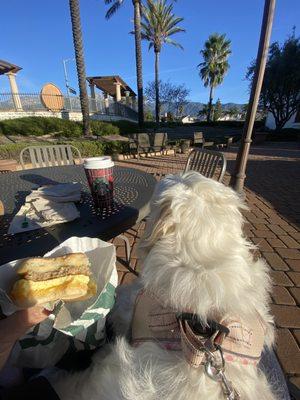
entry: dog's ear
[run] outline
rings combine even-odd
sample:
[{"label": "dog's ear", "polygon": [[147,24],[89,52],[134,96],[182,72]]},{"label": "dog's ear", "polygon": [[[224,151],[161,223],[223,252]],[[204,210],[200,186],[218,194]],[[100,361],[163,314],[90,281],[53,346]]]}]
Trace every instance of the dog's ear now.
[{"label": "dog's ear", "polygon": [[169,202],[165,200],[163,203],[159,205],[156,213],[152,213],[147,223],[145,231],[143,235],[139,244],[139,255],[142,256],[142,254],[149,251],[155,244],[160,238],[164,237],[174,231],[174,222],[172,217],[172,213]]}]

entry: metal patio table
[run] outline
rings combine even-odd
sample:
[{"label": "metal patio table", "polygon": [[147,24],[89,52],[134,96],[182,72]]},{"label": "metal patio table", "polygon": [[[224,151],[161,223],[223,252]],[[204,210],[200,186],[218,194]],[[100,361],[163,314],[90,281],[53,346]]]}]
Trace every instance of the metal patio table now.
[{"label": "metal patio table", "polygon": [[[156,182],[155,178],[149,174],[136,169],[114,166],[114,206],[102,212],[97,211],[94,207],[83,166],[64,166],[26,170],[0,175],[0,197],[4,205],[5,215],[0,218],[0,265],[13,260],[33,256],[42,256],[60,243],[73,236],[84,237],[97,237],[104,240],[108,240],[122,233],[144,218],[149,213],[149,201],[152,195]],[[79,182],[82,186],[82,200],[76,205],[80,213],[80,218],[71,222],[54,225],[50,227],[11,235],[7,234],[9,224],[14,216],[25,202],[25,198],[31,191],[41,186],[68,182]]]}]

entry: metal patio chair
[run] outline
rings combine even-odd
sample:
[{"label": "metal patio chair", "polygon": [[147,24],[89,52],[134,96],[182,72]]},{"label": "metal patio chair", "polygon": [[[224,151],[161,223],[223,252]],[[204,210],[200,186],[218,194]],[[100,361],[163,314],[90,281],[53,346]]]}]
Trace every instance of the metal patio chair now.
[{"label": "metal patio chair", "polygon": [[24,164],[27,162],[32,164],[32,168],[38,168],[56,166],[71,165],[75,164],[73,153],[76,154],[77,158],[81,160],[81,155],[79,150],[75,147],[71,145],[67,144],[68,145],[56,145],[34,146],[30,146],[23,149],[20,154],[20,162],[22,166],[22,169],[26,169]]},{"label": "metal patio chair", "polygon": [[138,146],[137,151],[138,157],[140,153],[144,153],[147,154],[151,149],[150,137],[148,133],[140,133],[138,134],[137,135],[137,146]]},{"label": "metal patio chair", "polygon": [[199,147],[201,148],[206,147],[210,147],[214,146],[214,142],[212,141],[206,141],[204,136],[203,132],[194,132],[193,147]]},{"label": "metal patio chair", "polygon": [[154,152],[159,151],[157,152],[161,152],[165,149],[166,141],[166,133],[162,132],[155,132],[153,138],[153,146],[151,146],[151,150],[152,148]]},{"label": "metal patio chair", "polygon": [[184,172],[191,170],[197,171],[206,177],[210,178],[214,178],[221,182],[225,174],[227,162],[225,157],[223,153],[217,151],[202,149],[193,149],[187,160],[185,167]]}]

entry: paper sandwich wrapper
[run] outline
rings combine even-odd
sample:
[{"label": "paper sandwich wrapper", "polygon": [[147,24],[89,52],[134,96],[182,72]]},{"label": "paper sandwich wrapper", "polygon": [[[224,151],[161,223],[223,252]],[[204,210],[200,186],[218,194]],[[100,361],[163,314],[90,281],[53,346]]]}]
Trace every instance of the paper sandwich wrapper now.
[{"label": "paper sandwich wrapper", "polygon": [[[116,267],[116,255],[114,246],[99,239],[86,237],[80,238],[73,236],[43,256],[59,256],[76,252],[84,252],[90,260],[92,275],[97,284],[97,295],[85,301],[66,303],[61,301],[55,304],[47,304],[46,308],[53,310],[52,314],[44,321],[34,327],[16,343],[9,359],[9,365],[34,368],[43,368],[55,365],[68,350],[92,349],[101,346],[105,341],[105,317],[113,306],[114,302],[115,289],[118,283],[118,277]],[[0,305],[2,313],[8,316],[18,310],[9,297],[10,290],[17,277],[16,268],[22,260],[15,260],[0,267]]]}]

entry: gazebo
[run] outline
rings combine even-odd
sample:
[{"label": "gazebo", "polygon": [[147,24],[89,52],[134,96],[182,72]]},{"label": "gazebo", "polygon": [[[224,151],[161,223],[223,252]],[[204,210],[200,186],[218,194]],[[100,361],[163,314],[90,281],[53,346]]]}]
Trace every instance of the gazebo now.
[{"label": "gazebo", "polygon": [[14,102],[15,108],[18,111],[23,111],[22,106],[15,77],[17,72],[21,70],[22,68],[16,65],[15,65],[3,60],[0,60],[0,75],[4,74],[8,77],[10,85],[12,97]]},{"label": "gazebo", "polygon": [[91,95],[92,98],[95,99],[95,86],[104,93],[106,107],[108,107],[108,95],[114,98],[116,102],[120,102],[123,100],[128,105],[135,108],[136,98],[136,94],[130,86],[119,76],[115,75],[116,76],[101,76],[87,77],[87,80],[89,83]]}]

